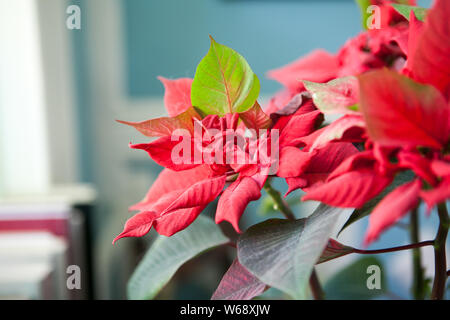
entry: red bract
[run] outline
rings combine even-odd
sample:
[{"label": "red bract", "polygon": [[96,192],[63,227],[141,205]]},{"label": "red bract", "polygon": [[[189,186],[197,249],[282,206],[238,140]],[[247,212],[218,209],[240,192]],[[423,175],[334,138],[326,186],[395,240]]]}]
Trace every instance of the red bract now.
[{"label": "red bract", "polygon": [[[450,6],[448,1],[437,1],[427,18],[423,29],[418,21],[411,17],[410,33],[408,48],[408,61],[406,67],[402,72],[410,75],[413,79],[387,69],[367,73],[359,76],[360,92],[360,106],[367,134],[365,141],[366,151],[350,157],[331,173],[326,183],[310,190],[303,199],[321,201],[331,205],[342,207],[359,207],[382,191],[399,171],[410,170],[416,174],[416,179],[395,189],[382,200],[372,212],[366,237],[366,245],[376,239],[382,231],[394,224],[409,211],[416,207],[421,197],[430,208],[449,198],[450,164],[447,153],[450,141],[450,106],[448,96],[449,75],[450,39]],[[330,126],[331,138],[336,137],[338,141],[343,139],[343,130],[336,124],[347,119],[343,118]],[[327,142],[322,135],[314,145],[322,148]],[[420,190],[425,185],[422,181],[428,185],[427,189]]]},{"label": "red bract", "polygon": [[[165,168],[153,185],[144,200],[129,209],[140,211],[128,220],[123,231],[115,240],[124,237],[144,235],[153,227],[158,233],[169,236],[187,227],[207,205],[223,193],[219,200],[216,215],[216,222],[229,221],[239,233],[239,220],[249,202],[256,200],[261,196],[261,190],[269,174],[287,178],[300,176],[315,154],[298,148],[309,143],[307,137],[316,130],[323,120],[323,115],[316,109],[311,100],[300,96],[287,103],[286,109],[267,117],[256,102],[254,107],[242,113],[227,114],[222,117],[215,115],[209,115],[203,118],[187,103],[188,80],[163,80],[166,91],[165,100],[167,109],[173,116],[136,123],[121,121],[120,122],[134,127],[146,136],[159,136],[154,142],[129,145],[134,149],[145,150],[153,160]],[[258,158],[256,162],[240,163],[233,160],[227,161],[230,154],[250,159],[254,155],[250,150],[262,144],[268,150],[274,138],[279,149],[269,151],[279,153],[278,169],[271,173],[267,169],[274,164],[272,160],[277,154],[267,154],[267,159]],[[244,139],[248,129],[264,129],[270,127],[261,137],[259,131],[253,131],[259,138],[248,143],[242,148],[235,146],[234,139]],[[187,149],[178,149],[180,141],[176,137],[187,143]],[[231,181],[230,186],[223,191],[227,181]],[[196,128],[200,128],[200,136],[196,136]],[[243,119],[242,124],[238,126],[238,119]],[[271,132],[277,132],[280,136],[273,136]],[[179,156],[183,161],[178,161],[174,154]]]},{"label": "red bract", "polygon": [[[145,235],[153,227],[161,234],[169,236],[188,226],[200,213],[208,203],[212,197],[216,197],[221,191],[225,183],[225,179],[220,177],[213,177],[210,169],[206,166],[200,166],[193,169],[179,172],[175,172],[168,169],[164,169],[154,183],[143,200],[130,208],[130,210],[139,210],[140,212],[128,220],[122,233],[116,237],[114,241],[124,237],[136,237]],[[190,201],[189,206],[180,209],[176,204],[183,201]],[[195,195],[190,199],[186,199],[193,195],[193,190],[199,190],[204,191],[200,194]],[[173,210],[169,209],[173,205]]]},{"label": "red bract", "polygon": [[404,216],[408,212],[416,207],[419,202],[419,194],[421,186],[421,181],[419,179],[409,182],[397,188],[384,198],[371,213],[369,221],[369,226],[364,243],[368,244],[377,238],[380,233],[385,229],[394,224]]},{"label": "red bract", "polygon": [[302,80],[307,80],[315,82],[325,82],[334,78],[335,78],[338,71],[338,62],[335,56],[323,50],[317,50],[291,63],[278,69],[270,71],[267,76],[270,78],[276,80],[281,83],[292,92],[299,92],[303,90]]},{"label": "red bract", "polygon": [[376,5],[380,8],[381,26],[383,28],[404,22],[405,18],[396,11],[391,5],[395,3],[407,4],[412,6],[416,5],[416,0],[405,0],[407,1],[401,0],[370,0],[371,5]]},{"label": "red bract", "polygon": [[187,78],[182,78],[174,80],[163,78],[165,77],[157,77],[164,85],[165,91],[164,102],[167,111],[170,117],[176,116],[183,112],[191,106],[191,100],[190,95],[191,91],[191,87],[193,79]]},{"label": "red bract", "polygon": [[433,8],[429,13],[422,30],[417,37],[415,47],[416,49],[409,63],[408,63],[412,78],[422,83],[431,84],[437,88],[447,97],[449,96],[450,84],[450,22],[449,18],[450,12],[450,1],[440,0],[435,3]]},{"label": "red bract", "polygon": [[271,100],[266,110],[269,114],[285,106],[296,94],[304,91],[305,87],[302,81],[305,80],[314,82],[323,83],[336,78],[360,74],[376,68],[389,67],[398,70],[402,69],[404,66],[406,54],[400,44],[405,45],[408,32],[408,28],[405,22],[394,26],[389,26],[385,28],[366,31],[347,41],[345,45],[334,55],[322,50],[317,50],[289,64],[278,69],[273,70],[268,73],[269,78],[276,80],[285,86],[285,89],[281,91]]},{"label": "red bract", "polygon": [[[360,76],[361,107],[370,137],[379,144],[389,146],[402,146],[407,147],[426,146],[436,148],[441,148],[448,138],[448,125],[447,121],[449,114],[448,105],[441,93],[432,86],[425,86],[418,84],[406,77],[387,70],[382,70]],[[437,120],[441,120],[441,125],[436,125]]]},{"label": "red bract", "polygon": [[375,69],[385,67],[390,67],[396,69],[400,68],[405,59],[405,54],[399,44],[400,40],[407,34],[408,30],[406,25],[403,24],[395,26],[390,26],[380,29],[370,30],[360,34],[354,38],[350,39],[337,54],[339,65],[339,70],[335,77],[342,77],[352,75],[357,75]]}]

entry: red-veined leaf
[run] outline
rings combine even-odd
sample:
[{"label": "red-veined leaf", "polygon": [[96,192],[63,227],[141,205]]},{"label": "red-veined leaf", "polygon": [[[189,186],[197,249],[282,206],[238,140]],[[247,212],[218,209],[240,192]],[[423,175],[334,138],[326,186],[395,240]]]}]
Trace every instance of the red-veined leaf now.
[{"label": "red-veined leaf", "polygon": [[241,265],[237,259],[235,259],[232,264],[223,277],[218,287],[210,300],[250,300],[259,295],[266,289],[266,285],[260,281]]},{"label": "red-veined leaf", "polygon": [[364,116],[369,136],[374,141],[386,146],[416,147],[421,146],[440,148],[448,139],[450,120],[450,109],[441,93],[434,87],[420,84],[404,76],[386,69],[359,75],[361,94],[360,108]]},{"label": "red-veined leaf", "polygon": [[268,73],[268,77],[278,81],[293,92],[299,92],[304,86],[302,82],[304,80],[319,82],[326,82],[336,77],[339,69],[337,57],[323,50],[315,50],[307,55],[289,64],[278,69],[272,70]]},{"label": "red-veined leaf", "polygon": [[184,129],[192,133],[194,129],[193,119],[201,119],[200,115],[193,109],[195,108],[190,107],[185,111],[177,116],[171,117],[164,117],[153,119],[148,120],[140,122],[132,122],[117,120],[120,123],[132,126],[133,127],[146,136],[151,137],[166,136],[170,136],[175,130],[180,129]]},{"label": "red-veined leaf", "polygon": [[369,225],[365,240],[365,245],[369,244],[379,237],[380,233],[394,224],[411,210],[416,207],[419,202],[419,194],[421,187],[421,181],[417,179],[398,187],[390,193],[378,204],[370,215],[369,220]]},{"label": "red-veined leaf", "polygon": [[213,114],[224,115],[228,113],[244,112],[253,106],[259,94],[260,86],[259,80],[253,72],[245,59],[238,53],[232,49],[224,45],[218,43],[211,37],[211,45],[207,54],[198,65],[192,86],[191,95],[192,104],[207,114]]},{"label": "red-veined leaf", "polygon": [[361,141],[363,136],[365,132],[365,123],[361,115],[347,115],[336,120],[329,125],[325,127],[315,140],[311,148],[312,149],[319,149],[324,147],[331,142],[335,141],[339,141],[356,142]]},{"label": "red-veined leaf", "polygon": [[351,247],[344,245],[333,239],[329,239],[327,245],[322,253],[322,254],[317,263],[318,264],[326,262],[346,255],[355,252],[355,249]]},{"label": "red-veined leaf", "polygon": [[244,177],[233,182],[223,193],[218,202],[215,219],[216,223],[219,223],[223,221],[227,221],[232,224],[232,225],[237,232],[240,232],[239,225],[239,221],[243,213],[249,202],[259,199],[261,195],[261,186],[252,177]]},{"label": "red-veined leaf", "polygon": [[163,84],[165,88],[164,101],[165,106],[168,113],[170,117],[176,116],[182,113],[192,106],[190,97],[191,93],[191,87],[193,79],[188,78],[182,78],[173,80],[162,77],[157,77]]},{"label": "red-veined leaf", "polygon": [[433,85],[445,94],[449,94],[450,74],[450,1],[446,0],[436,0],[435,4],[429,12],[425,22],[424,27],[417,44],[417,50],[414,55],[414,58],[410,65],[412,72],[414,78],[420,82]]},{"label": "red-veined leaf", "polygon": [[342,114],[355,113],[355,106],[359,100],[359,90],[357,77],[352,76],[338,78],[326,83],[318,83],[307,81],[303,81],[306,88],[311,94],[315,105],[322,112],[326,114]]},{"label": "red-veined leaf", "polygon": [[272,122],[269,116],[263,111],[258,103],[259,102],[255,102],[254,106],[248,110],[244,112],[239,114],[240,117],[246,126],[247,128],[252,129],[258,130],[259,129],[266,129],[270,127]]}]

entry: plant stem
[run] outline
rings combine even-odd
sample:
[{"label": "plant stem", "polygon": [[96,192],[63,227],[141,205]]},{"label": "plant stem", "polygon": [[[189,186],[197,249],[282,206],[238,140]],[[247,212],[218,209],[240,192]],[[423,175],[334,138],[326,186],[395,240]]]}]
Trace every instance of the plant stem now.
[{"label": "plant stem", "polygon": [[316,269],[313,269],[310,277],[309,282],[312,294],[315,300],[324,300],[324,293],[320,283],[319,279],[315,270]]},{"label": "plant stem", "polygon": [[411,249],[421,248],[420,247],[435,245],[433,240],[427,240],[429,241],[425,241],[417,243],[407,245],[388,248],[382,249],[370,250],[354,249],[353,253],[364,254],[376,254],[393,252]]},{"label": "plant stem", "polygon": [[449,219],[445,201],[438,205],[439,225],[438,231],[435,240],[434,244],[435,260],[435,276],[432,290],[431,299],[436,300],[442,300],[444,295],[445,287],[447,276],[446,255],[445,248],[449,225]]},{"label": "plant stem", "polygon": [[[265,191],[269,194],[275,203],[276,209],[280,211],[288,220],[297,220],[293,212],[287,203],[282,197],[279,191],[275,190],[270,184],[268,180],[264,186]],[[313,296],[315,300],[324,300],[324,294],[316,272],[314,268],[313,269],[310,278],[309,283],[310,281],[310,286]]]},{"label": "plant stem", "polygon": [[[425,286],[424,271],[422,267],[421,260],[421,252],[419,247],[417,247],[412,249],[413,271],[413,278],[412,293],[415,300],[423,300],[425,297]],[[412,210],[410,217],[410,237],[412,243],[419,243],[419,222],[418,209],[416,208]]]},{"label": "plant stem", "polygon": [[296,220],[296,218],[293,212],[287,203],[282,197],[279,191],[273,189],[269,182],[267,182],[264,186],[265,191],[269,194],[275,203],[276,207],[275,209],[279,210],[287,219],[292,220]]}]

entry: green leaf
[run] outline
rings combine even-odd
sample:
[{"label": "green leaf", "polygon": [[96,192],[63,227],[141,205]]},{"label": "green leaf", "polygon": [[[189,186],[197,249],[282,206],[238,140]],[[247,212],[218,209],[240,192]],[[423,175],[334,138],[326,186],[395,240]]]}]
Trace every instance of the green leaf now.
[{"label": "green leaf", "polygon": [[219,227],[210,218],[203,216],[199,216],[188,228],[170,237],[159,236],[147,252],[135,270],[128,283],[127,291],[129,299],[153,299],[163,287],[171,278],[181,265],[206,250],[228,242],[229,240],[222,233]]},{"label": "green leaf", "polygon": [[263,282],[284,292],[297,299],[305,299],[310,275],[314,266],[319,259],[329,239],[339,215],[344,214],[353,209],[334,208],[321,204],[309,218],[292,221],[284,219],[271,219],[251,227],[238,239],[238,258],[241,264],[249,271]]},{"label": "green leaf", "polygon": [[323,263],[349,254],[355,252],[355,248],[347,246],[342,244],[334,239],[330,239],[327,244],[321,255],[319,260],[318,260],[317,264]]},{"label": "green leaf", "polygon": [[367,8],[371,5],[371,1],[369,0],[355,0],[356,2],[359,6],[361,10],[362,25],[363,29],[367,29],[367,19],[368,19],[370,15],[367,11]]},{"label": "green leaf", "polygon": [[409,21],[410,16],[410,12],[413,11],[417,19],[421,21],[425,21],[426,16],[428,12],[428,9],[420,7],[407,5],[403,4],[391,4],[392,7]]},{"label": "green leaf", "polygon": [[359,99],[358,100],[359,87],[357,78],[353,76],[349,76],[332,80],[327,83],[317,83],[303,80],[306,90],[311,93],[314,103],[321,112],[325,114],[332,114],[337,113],[346,114],[355,112],[350,108],[354,108]]},{"label": "green leaf", "polygon": [[[384,275],[385,271],[380,260],[370,256],[361,258],[336,274],[333,278],[326,282],[324,289],[326,293],[326,298],[332,300],[336,299],[349,300],[368,300],[384,294],[387,292],[385,277]],[[380,267],[380,279],[381,289],[368,289],[367,282],[372,273],[368,272],[368,267],[374,265]]]},{"label": "green leaf", "polygon": [[253,72],[245,59],[235,51],[230,48],[218,43],[211,36],[211,45],[207,54],[198,65],[191,89],[191,101],[193,105],[207,114],[213,114],[224,115],[227,113],[238,113],[246,111],[254,105],[259,94],[260,86],[259,80]]},{"label": "green leaf", "polygon": [[415,175],[412,171],[404,171],[397,174],[393,182],[387,187],[377,196],[369,201],[361,208],[354,211],[349,218],[345,223],[339,232],[338,235],[345,229],[352,224],[370,214],[379,202],[389,193],[399,186],[405,183],[413,180]]},{"label": "green leaf", "polygon": [[[367,12],[367,8],[372,5],[371,0],[355,0],[355,2],[359,5],[361,12],[362,21],[362,25],[363,29],[367,29],[367,23],[369,16],[373,13]],[[408,7],[412,8],[418,8],[420,7],[414,7],[407,5],[410,2],[407,0],[395,0],[396,4],[392,4],[397,10],[396,6]],[[409,15],[410,9],[409,11],[408,9],[406,17],[402,12],[398,12],[403,15],[409,20]],[[416,13],[416,17],[420,20],[420,19],[417,13]],[[416,10],[414,9],[413,10],[416,12]],[[419,14],[422,15],[422,13]],[[417,10],[420,11],[422,10]]]}]

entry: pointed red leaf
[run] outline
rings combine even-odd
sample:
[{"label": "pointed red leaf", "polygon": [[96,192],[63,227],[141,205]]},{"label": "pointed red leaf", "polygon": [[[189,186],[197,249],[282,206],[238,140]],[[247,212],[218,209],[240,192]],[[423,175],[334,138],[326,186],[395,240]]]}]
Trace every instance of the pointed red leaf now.
[{"label": "pointed red leaf", "polygon": [[365,203],[377,195],[392,182],[392,177],[378,174],[372,169],[359,169],[341,175],[317,187],[310,189],[302,199],[303,201],[314,200],[322,202],[331,206],[339,207],[358,208],[362,207]]},{"label": "pointed red leaf", "polygon": [[152,212],[142,212],[137,214],[132,217],[125,223],[124,230],[113,240],[113,244],[118,240],[125,237],[139,237],[143,236],[149,232],[152,226],[156,216],[156,214]]},{"label": "pointed red leaf", "polygon": [[186,228],[196,219],[205,208],[207,206],[198,206],[194,207],[185,209],[180,209],[173,211],[168,214],[161,216],[155,221],[154,225],[154,229],[161,235],[169,237]]},{"label": "pointed red leaf", "polygon": [[336,142],[338,143],[329,143],[325,148],[319,149],[313,154],[308,164],[301,175],[296,178],[287,178],[286,181],[288,184],[289,188],[286,195],[295,190],[301,187],[305,192],[325,182],[330,174],[348,158],[358,153],[357,149],[350,143]]},{"label": "pointed red leaf", "polygon": [[212,172],[208,165],[202,165],[189,170],[179,171],[174,171],[167,169],[162,170],[158,177],[151,186],[143,200],[133,206],[130,207],[130,210],[145,210],[164,195],[171,192],[181,189],[185,189],[194,184],[210,177]]},{"label": "pointed red leaf", "polygon": [[242,266],[236,258],[225,274],[213,295],[211,300],[250,300],[264,292],[266,285],[260,281]]},{"label": "pointed red leaf", "polygon": [[187,78],[182,78],[173,80],[167,79],[163,77],[157,77],[163,84],[165,88],[164,103],[169,116],[173,117],[178,115],[182,113],[192,106],[191,101],[191,87],[193,79]]},{"label": "pointed red leaf", "polygon": [[288,122],[295,116],[305,115],[314,111],[318,111],[314,104],[312,100],[304,96],[310,94],[305,91],[295,95],[284,107],[277,111],[271,114],[270,116],[274,124],[273,128],[277,129],[281,129],[285,127]]},{"label": "pointed red leaf", "polygon": [[172,170],[177,171],[185,170],[193,168],[199,165],[194,160],[194,151],[193,140],[189,139],[189,147],[191,148],[191,152],[190,156],[185,159],[181,153],[179,160],[175,158],[172,153],[174,149],[178,144],[182,143],[182,141],[172,141],[171,136],[164,136],[150,143],[130,144],[130,148],[134,149],[138,149],[146,151],[153,160],[160,165],[167,168]]},{"label": "pointed red leaf", "polygon": [[202,119],[195,110],[191,107],[179,115],[172,117],[165,117],[147,120],[142,122],[129,122],[120,120],[116,120],[120,123],[132,126],[140,132],[146,136],[150,137],[169,136],[177,129],[184,129],[193,134],[194,128],[193,119]]},{"label": "pointed red leaf", "polygon": [[[349,172],[354,170],[365,169],[370,169],[375,170],[376,164],[376,160],[374,155],[373,150],[365,150],[367,151],[349,153],[347,157],[342,159],[340,163],[334,162],[336,165],[334,169],[330,174],[328,180],[331,180],[341,175]],[[354,150],[358,150],[353,145]]]},{"label": "pointed red leaf", "polygon": [[318,128],[322,122],[324,118],[322,113],[318,110],[315,111],[309,112],[302,114],[295,114],[289,117],[287,123],[283,123],[283,121],[279,121],[273,128],[280,130],[279,137],[279,146],[294,146],[298,144],[298,139],[310,134]]},{"label": "pointed red leaf", "polygon": [[422,191],[420,195],[421,197],[426,203],[429,211],[436,205],[440,203],[445,201],[450,198],[450,176],[445,176],[436,188],[426,191]]},{"label": "pointed red leaf", "polygon": [[431,167],[431,161],[421,155],[417,152],[413,152],[402,150],[397,154],[398,160],[398,166],[402,168],[410,169],[418,176],[427,181],[430,185],[435,186],[437,182],[435,176]]},{"label": "pointed red leaf", "polygon": [[[450,109],[439,91],[433,87],[419,84],[410,79],[395,72],[384,69],[359,76],[361,93],[361,100],[360,107],[366,122],[368,133],[372,140],[382,145],[408,147],[425,146],[440,148],[448,139],[450,119]],[[437,121],[441,125],[436,125]]]},{"label": "pointed red leaf", "polygon": [[248,110],[244,112],[239,114],[239,116],[242,120],[246,126],[248,128],[257,130],[260,129],[266,129],[270,127],[272,122],[269,116],[261,109],[260,105],[256,102],[253,107]]},{"label": "pointed red leaf", "polygon": [[450,93],[450,10],[450,1],[446,0],[436,0],[434,6],[429,12],[424,25],[423,30],[418,40],[413,59],[409,65],[412,71],[413,77],[420,82],[433,85],[446,95]]},{"label": "pointed red leaf", "polygon": [[226,176],[219,176],[203,180],[196,183],[191,186],[179,195],[162,213],[162,215],[168,212],[184,208],[190,208],[200,206],[204,206],[216,199],[223,189],[226,181]]},{"label": "pointed red leaf", "polygon": [[280,150],[279,166],[277,176],[285,178],[292,177],[297,177],[302,174],[309,163],[311,158],[314,154],[300,150],[299,148],[290,146],[285,147]]},{"label": "pointed red leaf", "polygon": [[[161,194],[156,198],[151,194],[140,203],[131,209],[143,210],[129,219],[126,223],[123,231],[114,241],[123,237],[138,236],[144,236],[153,226],[160,235],[170,236],[177,232],[181,231],[194,221],[204,208],[218,196],[222,190],[225,183],[225,176],[202,179],[191,185],[186,185],[181,179],[185,177],[193,182],[197,179],[201,179],[203,175],[198,175],[199,171],[192,170],[187,174],[169,171],[163,171],[163,177],[155,183],[165,189],[173,182],[174,188]],[[169,178],[175,179],[172,182],[165,180]],[[176,185],[179,180],[180,185]]]},{"label": "pointed red leaf", "polygon": [[318,82],[326,82],[336,77],[339,67],[336,57],[323,50],[315,50],[309,54],[285,66],[275,70],[270,71],[268,74],[268,78],[276,80],[294,92],[299,92],[304,87],[302,81],[303,80]]},{"label": "pointed red leaf", "polygon": [[383,231],[393,225],[411,210],[416,207],[419,202],[419,194],[421,187],[421,181],[418,179],[407,183],[397,188],[381,200],[379,204],[375,208],[370,215],[368,231],[366,232],[365,243],[367,245],[376,240]]},{"label": "pointed red leaf", "polygon": [[318,149],[322,148],[328,144],[333,141],[338,141],[357,142],[361,141],[363,136],[365,132],[365,123],[361,115],[347,115],[334,121],[329,125],[325,127],[315,140],[311,148],[312,149]]},{"label": "pointed red leaf", "polygon": [[261,187],[257,181],[250,177],[244,177],[237,180],[230,185],[223,193],[218,202],[215,219],[216,223],[226,221],[230,222],[236,231],[240,233],[239,224],[239,220],[243,213],[249,202],[259,199],[261,195]]},{"label": "pointed red leaf", "polygon": [[413,11],[411,11],[410,14],[409,26],[409,30],[407,34],[407,39],[406,44],[404,40],[398,42],[402,49],[407,55],[407,61],[405,67],[406,70],[408,70],[407,73],[411,73],[410,66],[414,60],[414,57],[417,51],[418,41],[422,33],[424,23],[418,20],[415,15]]},{"label": "pointed red leaf", "polygon": [[450,176],[450,162],[445,161],[441,160],[433,160],[431,163],[431,168],[435,174],[439,177]]}]

